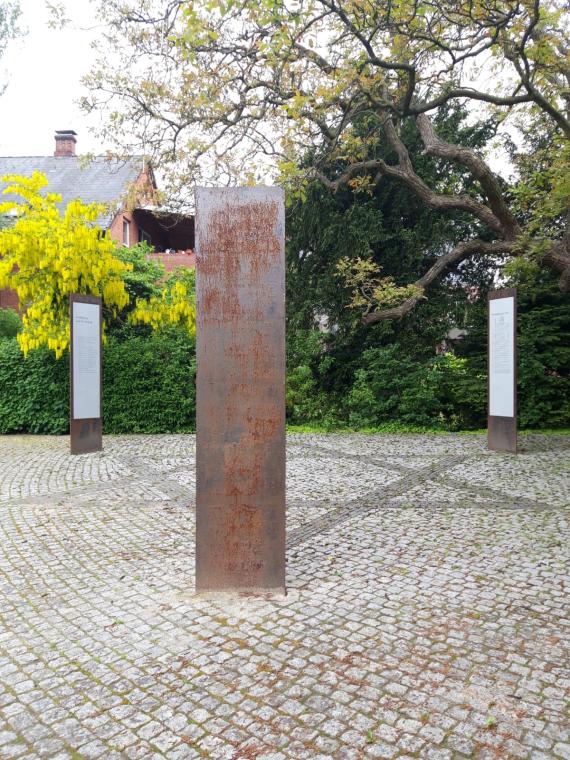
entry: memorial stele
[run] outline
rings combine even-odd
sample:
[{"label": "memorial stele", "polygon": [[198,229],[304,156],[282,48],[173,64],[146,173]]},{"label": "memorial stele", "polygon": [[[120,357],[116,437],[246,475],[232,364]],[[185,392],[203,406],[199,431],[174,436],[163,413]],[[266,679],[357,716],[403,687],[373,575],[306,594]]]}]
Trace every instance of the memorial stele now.
[{"label": "memorial stele", "polygon": [[101,398],[102,367],[101,360],[101,346],[102,342],[101,317],[102,302],[99,297],[77,294],[73,294],[70,299],[70,328],[71,332],[70,377],[70,447],[73,454],[86,453],[101,450],[102,446]]},{"label": "memorial stele", "polygon": [[511,288],[490,292],[488,302],[488,447],[494,450],[516,452],[517,443],[516,426],[516,289]]}]

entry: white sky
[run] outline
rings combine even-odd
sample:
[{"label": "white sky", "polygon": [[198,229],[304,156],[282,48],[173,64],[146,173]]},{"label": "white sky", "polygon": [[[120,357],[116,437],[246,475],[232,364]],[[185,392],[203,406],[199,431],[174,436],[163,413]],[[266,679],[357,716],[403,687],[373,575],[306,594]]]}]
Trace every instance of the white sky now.
[{"label": "white sky", "polygon": [[73,22],[61,31],[48,28],[49,15],[44,0],[20,0],[22,11],[22,26],[29,30],[26,36],[11,43],[5,55],[0,61],[0,81],[8,81],[8,88],[0,99],[0,155],[52,155],[54,150],[54,132],[58,129],[74,129],[78,134],[77,153],[104,153],[106,147],[89,133],[88,128],[96,123],[80,112],[77,101],[84,92],[79,80],[88,70],[93,59],[90,44],[97,32],[93,10],[88,0],[74,0],[66,3],[68,18]]}]

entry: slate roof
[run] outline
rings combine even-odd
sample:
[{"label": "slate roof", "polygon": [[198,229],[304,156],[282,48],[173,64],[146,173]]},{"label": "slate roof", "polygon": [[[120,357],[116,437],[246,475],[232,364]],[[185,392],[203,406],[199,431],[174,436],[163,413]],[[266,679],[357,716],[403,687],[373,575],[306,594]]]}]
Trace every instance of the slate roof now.
[{"label": "slate roof", "polygon": [[[106,228],[111,224],[120,203],[132,182],[139,176],[144,166],[142,157],[134,157],[123,160],[109,159],[105,157],[97,157],[88,161],[80,156],[68,156],[62,157],[44,156],[19,157],[0,157],[0,177],[10,174],[29,176],[36,170],[45,174],[49,183],[47,190],[62,195],[61,209],[65,207],[70,201],[79,198],[85,203],[96,202],[105,204],[110,209],[98,222],[101,227]],[[12,199],[7,195],[0,195],[0,201]],[[0,194],[7,184],[0,182]]]}]

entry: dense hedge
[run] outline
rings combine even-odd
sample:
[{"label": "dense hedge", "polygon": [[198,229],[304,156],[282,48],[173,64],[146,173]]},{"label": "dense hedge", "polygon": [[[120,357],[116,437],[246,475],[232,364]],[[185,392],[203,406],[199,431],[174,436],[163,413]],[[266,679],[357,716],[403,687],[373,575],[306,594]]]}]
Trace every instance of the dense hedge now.
[{"label": "dense hedge", "polygon": [[[103,355],[103,426],[106,433],[134,432],[143,433],[192,431],[195,424],[195,358],[194,341],[181,332],[174,331],[168,334],[141,335],[134,334],[122,340],[111,336],[105,345]],[[68,432],[69,387],[69,364],[67,355],[58,361],[46,350],[32,351],[25,360],[15,339],[0,339],[0,433],[26,433],[63,434]]]},{"label": "dense hedge", "polygon": [[105,433],[136,433],[185,432],[195,430],[195,341],[182,332],[174,331],[169,335],[159,334],[132,336],[125,340],[110,337],[104,351],[104,365],[103,420]]},{"label": "dense hedge", "polygon": [[[484,300],[473,311],[467,338],[457,348],[457,354],[434,355],[434,349],[420,351],[420,338],[394,341],[388,333],[367,333],[370,342],[359,351],[338,350],[341,338],[311,330],[288,330],[287,418],[290,423],[335,429],[340,427],[369,428],[394,425],[454,430],[480,428],[486,426],[486,304]],[[146,328],[124,328],[108,338],[104,351],[103,422],[106,433],[148,433],[192,431],[195,426],[195,342],[180,330],[151,335]],[[560,292],[547,287],[519,295],[519,424],[520,428],[570,427],[570,307]],[[0,433],[33,433],[62,434],[68,431],[68,356],[58,361],[47,350],[36,350],[24,359],[14,338],[0,338]],[[376,335],[379,345],[370,345]]]},{"label": "dense hedge", "polygon": [[[487,310],[486,299],[482,298],[479,303],[471,306],[466,339],[456,346],[456,354],[435,355],[434,345],[426,349],[425,335],[417,332],[412,340],[404,335],[405,325],[395,337],[380,328],[376,333],[378,346],[371,346],[373,331],[367,334],[368,345],[362,350],[337,349],[342,339],[301,330],[289,334],[290,365],[288,377],[287,410],[289,422],[301,425],[309,423],[332,429],[336,427],[373,428],[394,425],[452,430],[485,428],[487,420]],[[527,291],[520,288],[518,302],[518,424],[521,429],[570,427],[570,305],[567,298],[550,284]]]},{"label": "dense hedge", "polygon": [[11,337],[15,337],[23,325],[17,312],[9,307],[5,309],[0,309],[0,338]]},{"label": "dense hedge", "polygon": [[69,364],[67,355],[56,361],[54,354],[44,349],[33,350],[25,360],[15,339],[0,339],[0,434],[25,432],[30,433],[62,434],[68,431],[69,400]]}]

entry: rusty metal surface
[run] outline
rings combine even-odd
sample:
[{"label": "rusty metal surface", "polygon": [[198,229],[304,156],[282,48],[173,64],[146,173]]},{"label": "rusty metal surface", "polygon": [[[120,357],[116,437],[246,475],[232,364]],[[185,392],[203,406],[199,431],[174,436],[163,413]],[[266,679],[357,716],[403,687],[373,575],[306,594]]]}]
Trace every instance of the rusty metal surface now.
[{"label": "rusty metal surface", "polygon": [[[101,347],[102,327],[102,301],[100,297],[73,293],[70,297],[70,430],[70,454],[79,454],[90,453],[102,450],[102,418],[74,419],[74,388],[75,384],[73,354],[73,309],[75,303],[84,303],[95,304],[99,306],[99,343]],[[102,352],[100,349],[99,362],[100,369],[99,376],[100,380],[99,387],[99,407],[102,411]]]},{"label": "rusty metal surface", "polygon": [[87,420],[70,420],[70,448],[71,454],[79,454],[90,453],[102,450],[102,421],[100,417]]},{"label": "rusty metal surface", "polygon": [[513,342],[514,352],[514,370],[513,401],[514,415],[510,417],[494,416],[488,413],[488,422],[487,443],[489,450],[504,452],[517,453],[517,293],[516,288],[507,288],[495,291],[491,291],[488,295],[488,376],[487,381],[488,409],[490,394],[490,345],[491,335],[490,302],[497,299],[514,297],[514,315],[513,324],[514,338]]},{"label": "rusty metal surface", "polygon": [[198,591],[245,590],[285,590],[285,437],[284,202],[281,188],[236,188],[230,189],[198,189],[196,210],[197,262],[197,449],[196,586]]}]

